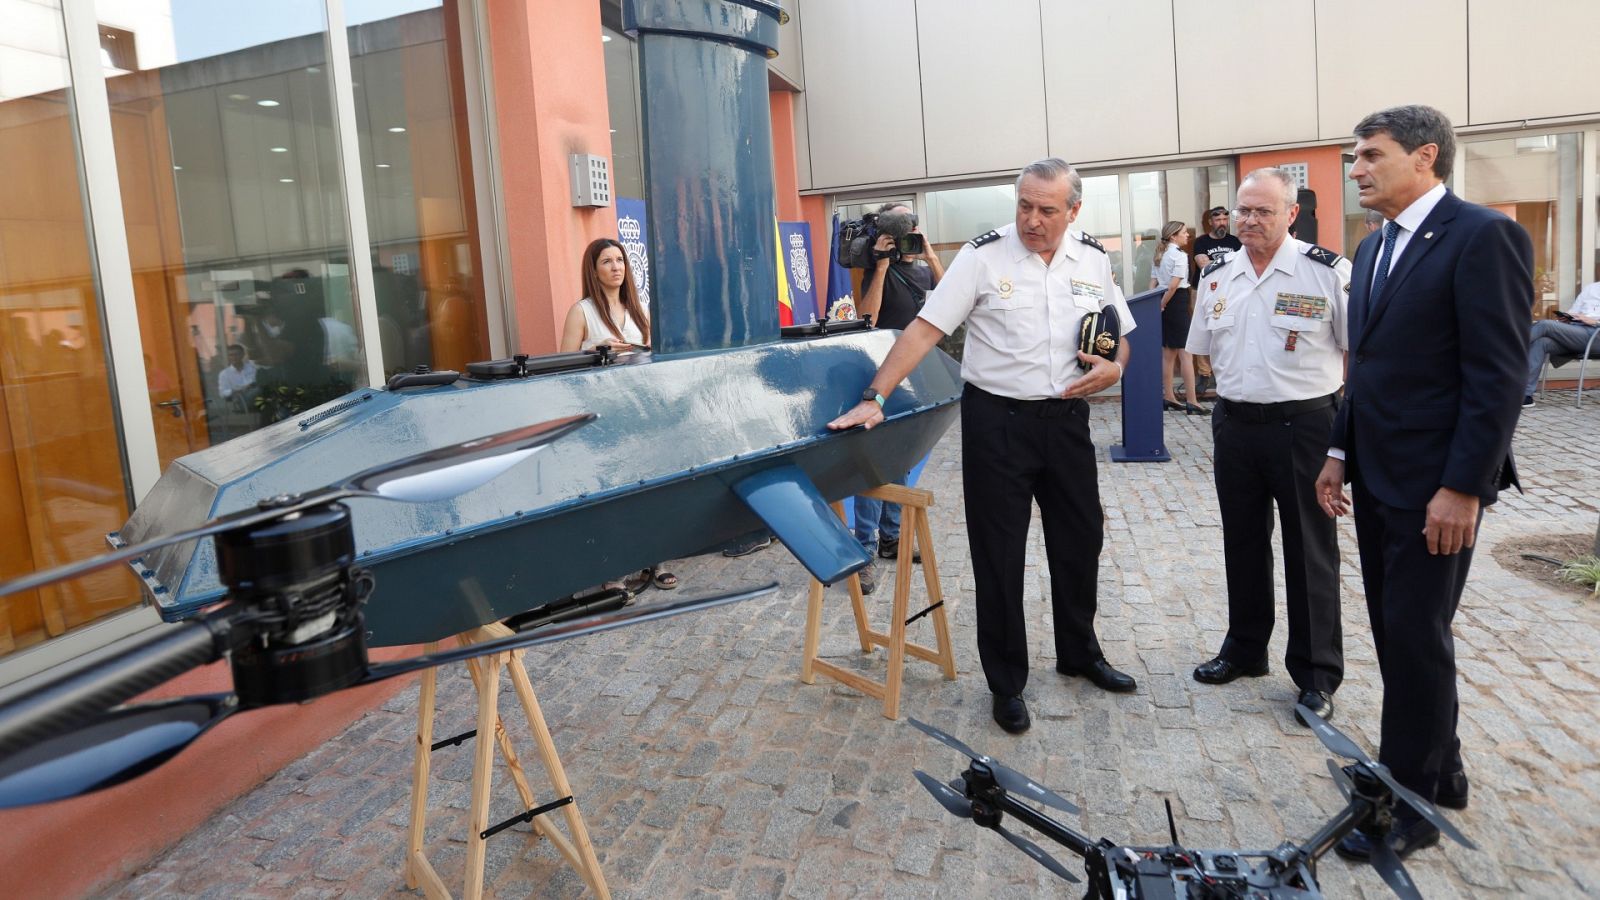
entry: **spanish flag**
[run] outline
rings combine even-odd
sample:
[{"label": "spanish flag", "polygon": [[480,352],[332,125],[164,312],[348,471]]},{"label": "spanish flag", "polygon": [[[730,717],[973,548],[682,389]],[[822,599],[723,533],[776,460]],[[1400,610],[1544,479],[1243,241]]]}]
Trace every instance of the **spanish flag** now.
[{"label": "spanish flag", "polygon": [[774,242],[776,263],[777,285],[777,294],[780,326],[794,325],[793,303],[790,292],[781,235],[776,218],[774,218]]}]

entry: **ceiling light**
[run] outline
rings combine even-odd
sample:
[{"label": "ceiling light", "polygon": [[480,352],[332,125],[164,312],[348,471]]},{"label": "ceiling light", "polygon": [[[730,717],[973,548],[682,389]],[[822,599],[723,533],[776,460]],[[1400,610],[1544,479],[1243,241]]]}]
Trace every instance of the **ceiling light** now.
[{"label": "ceiling light", "polygon": [[376,164],[376,168],[384,169],[391,168],[390,164],[381,163]]},{"label": "ceiling light", "polygon": [[601,39],[603,43],[611,42],[612,38],[608,35],[602,34]]},{"label": "ceiling light", "polygon": [[280,105],[279,101],[268,99],[257,100],[257,105],[263,107],[276,107]]},{"label": "ceiling light", "polygon": [[288,147],[275,146],[270,148],[270,152],[277,153],[288,153]]},{"label": "ceiling light", "polygon": [[249,95],[240,93],[233,93],[228,95],[228,99],[235,101],[243,101],[249,99]]},{"label": "ceiling light", "polygon": [[281,178],[277,180],[281,183],[294,183],[294,178]]},{"label": "ceiling light", "polygon": [[173,165],[173,171],[182,171],[183,167],[180,165]]},{"label": "ceiling light", "polygon": [[394,126],[387,129],[390,133],[404,133],[406,130],[406,128],[402,126]]}]

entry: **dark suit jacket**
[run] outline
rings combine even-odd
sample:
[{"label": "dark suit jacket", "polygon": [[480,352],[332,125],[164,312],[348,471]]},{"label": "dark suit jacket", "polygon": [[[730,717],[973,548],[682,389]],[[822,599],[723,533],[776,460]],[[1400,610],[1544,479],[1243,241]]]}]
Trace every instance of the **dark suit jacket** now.
[{"label": "dark suit jacket", "polygon": [[1330,444],[1346,452],[1346,474],[1388,506],[1422,510],[1441,486],[1478,496],[1484,505],[1494,502],[1499,489],[1518,484],[1509,446],[1520,411],[1533,299],[1531,242],[1526,230],[1506,216],[1446,193],[1410,240],[1392,270],[1374,309],[1369,309],[1370,288],[1382,243],[1382,230],[1369,235],[1359,247],[1354,264],[1349,302],[1350,342],[1346,395],[1335,422]]}]

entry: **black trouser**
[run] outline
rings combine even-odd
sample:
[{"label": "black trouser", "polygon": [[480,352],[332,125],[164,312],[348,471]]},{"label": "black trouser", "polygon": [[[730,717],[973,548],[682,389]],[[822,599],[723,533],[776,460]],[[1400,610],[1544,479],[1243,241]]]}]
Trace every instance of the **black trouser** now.
[{"label": "black trouser", "polygon": [[1089,435],[1089,405],[1083,400],[1014,401],[967,386],[962,397],[962,434],[964,500],[976,593],[976,612],[979,655],[991,692],[1001,695],[1019,695],[1026,686],[1029,664],[1023,603],[1026,544],[1034,499],[1040,508],[1049,568],[1057,659],[1068,667],[1083,667],[1103,657],[1094,630],[1098,561],[1103,542],[1103,515],[1098,494],[1096,452]]},{"label": "black trouser", "polygon": [[1247,666],[1265,658],[1275,619],[1272,539],[1274,502],[1282,528],[1288,633],[1285,667],[1299,689],[1335,693],[1343,678],[1342,634],[1339,595],[1339,555],[1335,522],[1322,511],[1315,497],[1314,483],[1326,460],[1327,437],[1337,410],[1332,397],[1281,404],[1244,404],[1221,400],[1213,411],[1215,479],[1222,524],[1230,625],[1219,655],[1237,664]]},{"label": "black trouser", "polygon": [[1427,511],[1394,508],[1383,503],[1365,489],[1358,474],[1353,483],[1354,514],[1368,610],[1383,683],[1383,699],[1379,761],[1388,766],[1397,780],[1430,802],[1435,798],[1439,775],[1463,769],[1457,732],[1458,703],[1452,623],[1470,566],[1472,549],[1464,549],[1452,555],[1430,555],[1423,532]]}]

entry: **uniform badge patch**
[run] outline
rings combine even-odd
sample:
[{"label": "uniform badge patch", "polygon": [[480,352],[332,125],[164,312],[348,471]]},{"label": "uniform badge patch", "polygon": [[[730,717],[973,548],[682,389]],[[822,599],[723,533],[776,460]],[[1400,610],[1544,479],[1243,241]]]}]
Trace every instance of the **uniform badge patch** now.
[{"label": "uniform badge patch", "polygon": [[1009,299],[1013,292],[1013,283],[1010,277],[1001,277],[998,283],[998,292],[1001,299]]},{"label": "uniform badge patch", "polygon": [[1218,297],[1212,308],[1212,314],[1214,318],[1220,318],[1226,308],[1226,298],[1222,297]]},{"label": "uniform badge patch", "polygon": [[1096,283],[1074,278],[1071,282],[1071,291],[1073,295],[1089,297],[1098,303],[1104,299],[1104,290],[1102,286]]}]

